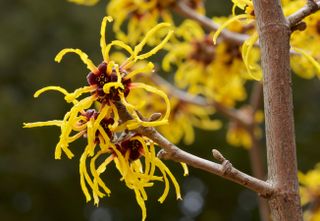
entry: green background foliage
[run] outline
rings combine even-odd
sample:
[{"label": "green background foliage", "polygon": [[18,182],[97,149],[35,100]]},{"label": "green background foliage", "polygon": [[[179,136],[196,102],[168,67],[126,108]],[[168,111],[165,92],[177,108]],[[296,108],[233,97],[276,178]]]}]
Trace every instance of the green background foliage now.
[{"label": "green background foliage", "polygon": [[[84,7],[75,5],[63,0],[44,1],[40,0],[12,0],[0,2],[0,127],[0,219],[7,221],[57,221],[71,220],[110,221],[140,220],[141,212],[134,198],[134,194],[121,183],[116,170],[109,167],[104,179],[112,190],[111,197],[103,199],[99,208],[94,207],[92,202],[86,203],[79,184],[78,162],[84,143],[79,141],[72,145],[72,150],[77,154],[73,160],[54,160],[54,148],[59,136],[59,130],[55,128],[22,129],[22,123],[35,121],[61,118],[69,107],[59,93],[48,93],[35,100],[32,96],[35,90],[48,85],[59,85],[71,91],[85,83],[87,71],[76,56],[69,56],[59,65],[52,60],[59,50],[66,47],[78,47],[87,52],[96,63],[100,62],[99,34],[100,22],[105,13],[106,2],[102,1],[96,7]],[[183,178],[181,166],[171,162],[167,162],[181,184],[185,201],[175,201],[173,191],[163,205],[156,201],[162,190],[163,186],[159,184],[149,190],[149,198],[147,202],[148,220],[157,221],[181,221],[258,220],[257,200],[255,194],[237,185],[213,175],[191,168],[189,177]],[[299,168],[303,171],[310,169],[319,161],[320,127],[320,118],[318,114],[320,109],[320,89],[318,80],[305,80],[294,76],[293,81]],[[224,140],[227,122],[222,130],[213,132],[197,131],[196,142],[184,149],[211,160],[211,148],[218,148],[238,168],[250,174],[250,166],[247,150],[230,147]],[[231,6],[222,1],[206,1],[208,16],[216,16],[227,14]]]}]

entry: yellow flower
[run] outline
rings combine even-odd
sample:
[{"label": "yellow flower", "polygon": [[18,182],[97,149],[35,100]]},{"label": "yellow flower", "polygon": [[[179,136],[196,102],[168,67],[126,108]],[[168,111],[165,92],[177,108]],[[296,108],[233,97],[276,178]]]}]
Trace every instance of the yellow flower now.
[{"label": "yellow flower", "polygon": [[[178,66],[174,77],[175,83],[179,88],[185,89],[192,94],[201,94],[208,98],[218,101],[228,106],[234,106],[236,101],[240,101],[246,99],[246,92],[244,85],[249,76],[241,56],[240,47],[232,43],[223,41],[216,45],[212,45],[212,38],[204,33],[201,27],[193,21],[187,20],[181,26],[177,28],[176,34],[181,41],[173,41],[165,47],[169,52],[164,58],[162,63],[164,71],[170,71],[172,65]],[[258,56],[252,56],[250,59],[256,58]]]},{"label": "yellow flower", "polygon": [[304,219],[307,221],[318,221],[320,217],[320,206],[319,201],[320,203],[320,166],[318,163],[314,169],[309,171],[305,174],[301,172],[298,173],[299,180],[300,184],[300,189],[301,201],[303,206],[306,207],[306,211],[304,213]]},{"label": "yellow flower", "polygon": [[[219,27],[219,28],[215,33],[213,37],[213,41],[215,45],[217,40],[217,39],[220,34],[222,30],[231,24],[236,21],[239,21],[244,18],[247,23],[252,21],[255,18],[254,13],[253,3],[252,0],[232,0],[233,4],[232,12],[232,16],[223,24]],[[235,11],[237,7],[244,11],[244,13],[239,15],[236,15]]]},{"label": "yellow flower", "polygon": [[[166,37],[157,45],[148,52],[141,53],[148,39],[158,31],[169,27],[169,24],[161,23],[150,30],[138,45],[132,48],[117,39],[106,45],[105,36],[106,21],[112,22],[112,17],[105,17],[102,22],[100,43],[103,61],[99,66],[95,66],[85,53],[78,49],[64,49],[57,54],[55,61],[60,62],[64,55],[71,52],[78,54],[90,71],[87,77],[88,85],[75,90],[71,93],[58,86],[48,86],[37,91],[33,97],[37,97],[44,92],[51,90],[59,91],[63,94],[65,100],[73,105],[62,120],[55,120],[31,123],[25,123],[24,127],[29,128],[47,126],[58,126],[61,131],[60,138],[55,150],[55,159],[60,159],[63,152],[69,159],[74,156],[68,145],[81,137],[87,138],[87,144],[80,158],[79,169],[81,187],[88,202],[93,198],[97,206],[100,198],[111,194],[110,190],[100,176],[106,169],[107,165],[113,161],[127,187],[135,192],[136,199],[142,211],[142,220],[146,220],[146,212],[145,201],[148,199],[144,188],[152,186],[155,181],[163,181],[165,185],[164,191],[159,200],[162,204],[169,192],[169,180],[173,182],[176,192],[177,198],[181,199],[179,186],[175,178],[161,160],[156,157],[154,144],[151,140],[132,131],[140,126],[157,126],[167,124],[170,112],[170,103],[165,93],[149,85],[133,82],[132,78],[139,73],[152,71],[154,65],[150,62],[142,67],[136,68],[135,63],[141,61],[158,52],[170,38],[172,31],[168,31]],[[128,102],[127,98],[132,90],[138,88],[142,88],[149,92],[160,96],[166,103],[162,118],[152,121],[145,121],[138,116],[136,107]],[[109,52],[114,45],[127,51],[130,55],[121,65],[110,59]],[[122,103],[134,119],[124,122],[120,119],[117,104]],[[87,161],[90,157],[90,172],[87,168]],[[156,169],[160,170],[161,176],[155,175]],[[97,158],[104,160],[97,166]],[[88,189],[87,184],[93,190],[91,195]],[[89,95],[82,98],[85,93]],[[143,162],[139,159],[143,157]]]},{"label": "yellow flower", "polygon": [[[159,22],[162,21],[172,24],[174,23],[170,10],[170,8],[177,2],[173,0],[147,0],[149,1],[141,0],[111,0],[107,6],[107,14],[111,16],[115,19],[115,23],[113,29],[117,36],[117,38],[123,41],[134,45],[141,40],[142,37],[153,27]],[[198,13],[204,14],[204,8],[202,0],[187,0],[186,3],[190,8],[195,9]],[[68,0],[68,1],[83,5],[88,5],[88,6],[96,4],[100,0]],[[153,36],[153,38],[150,38],[148,44],[152,45],[157,44],[163,33],[159,33],[159,36]],[[127,20],[128,22],[127,28],[125,32],[122,31],[122,26]]]},{"label": "yellow flower", "polygon": [[[320,60],[319,45],[318,43],[320,39],[320,13],[318,12],[304,18],[304,22],[306,23],[307,27],[305,31],[296,31],[291,34],[291,41],[292,49],[298,53],[291,56],[291,61],[292,69],[300,76],[308,79],[316,76],[320,77]],[[218,37],[224,28],[240,21],[245,24],[254,23],[255,15],[252,0],[231,0],[234,4],[232,10],[233,16],[220,26],[213,36],[214,43],[216,43]],[[262,74],[260,66],[254,62],[249,58],[254,56],[255,53],[253,49],[254,44],[258,41],[258,35],[257,31],[253,31],[248,39],[243,43],[242,50],[242,54],[243,60],[251,77],[256,80],[261,80]],[[296,0],[292,1],[286,0],[282,0],[284,15],[288,16],[301,8],[306,2],[302,0]],[[245,12],[236,16],[235,12],[235,8],[239,8]],[[304,43],[308,41],[308,45]]]},{"label": "yellow flower", "polygon": [[[235,24],[239,25],[239,21],[242,27],[241,23],[254,29],[254,23],[252,24],[255,18],[253,4],[251,0],[231,0],[234,4],[232,10],[233,14],[227,21],[222,24],[214,34],[213,39],[215,45],[219,36],[223,30],[227,27]],[[258,33],[254,30],[250,30],[250,37],[246,40],[244,42],[242,46],[241,53],[243,60],[249,75],[252,78],[259,81],[262,77],[262,72],[260,66],[256,63],[259,59],[259,53],[252,49],[254,45],[258,39]],[[239,15],[234,14],[237,7],[244,11],[244,13]]]},{"label": "yellow flower", "polygon": [[[306,24],[306,29],[302,31],[296,30],[291,36],[291,43],[292,47],[298,54],[291,56],[291,65],[294,72],[301,77],[305,78],[310,79],[316,76],[320,79],[320,48],[319,44],[320,38],[320,13],[318,12],[311,15],[304,19],[304,21]],[[306,41],[309,44],[305,44]]]},{"label": "yellow flower", "polygon": [[232,0],[233,4],[234,3],[232,11],[233,11],[233,15],[235,15],[235,11],[237,7],[240,8],[240,9],[245,11],[245,15],[246,14],[249,16],[254,16],[254,11],[253,4],[252,0]]},{"label": "yellow flower", "polygon": [[215,113],[214,108],[203,107],[188,103],[182,101],[172,96],[171,95],[170,100],[172,107],[172,111],[169,120],[169,125],[164,125],[159,127],[159,131],[167,138],[174,143],[179,143],[182,139],[185,144],[190,145],[194,142],[195,138],[195,134],[194,127],[206,130],[216,130],[221,128],[221,122],[218,120],[211,120],[209,116]]},{"label": "yellow flower", "polygon": [[[149,1],[139,0],[111,0],[107,7],[107,13],[115,18],[114,32],[116,33],[118,38],[133,45],[137,43],[148,31],[152,27],[156,25],[159,21],[163,21],[172,24],[174,24],[169,8],[176,2],[173,0],[153,0]],[[187,3],[193,8],[202,13],[203,13],[204,9],[201,0],[188,0]],[[121,27],[125,21],[128,21],[127,30],[126,28],[127,35],[121,29]],[[149,40],[149,44],[156,44],[158,41],[158,36],[154,36],[154,38]],[[161,32],[159,36],[161,37]]]}]

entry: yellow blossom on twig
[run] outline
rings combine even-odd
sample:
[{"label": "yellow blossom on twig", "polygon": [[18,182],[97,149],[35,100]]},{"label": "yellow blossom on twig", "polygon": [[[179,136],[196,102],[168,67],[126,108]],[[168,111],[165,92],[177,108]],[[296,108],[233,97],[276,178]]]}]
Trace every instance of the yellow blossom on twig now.
[{"label": "yellow blossom on twig", "polygon": [[[166,94],[157,88],[145,84],[131,81],[133,77],[142,72],[152,72],[154,65],[150,62],[142,67],[134,68],[134,64],[151,56],[160,50],[172,35],[172,31],[167,29],[171,26],[165,22],[152,27],[139,44],[132,48],[118,39],[107,44],[105,38],[106,23],[112,21],[112,17],[105,17],[102,22],[100,43],[103,60],[101,64],[97,66],[89,59],[87,55],[79,49],[66,48],[60,51],[54,60],[60,62],[66,53],[76,53],[91,72],[87,76],[88,85],[70,92],[58,86],[48,86],[37,91],[33,97],[37,97],[44,92],[51,90],[59,91],[67,102],[72,104],[71,109],[67,112],[62,120],[54,120],[42,122],[28,123],[23,124],[25,128],[48,126],[58,126],[61,131],[60,138],[55,150],[55,158],[60,159],[63,152],[69,158],[75,156],[69,148],[69,144],[82,137],[86,138],[87,144],[80,158],[79,166],[80,184],[87,201],[94,200],[94,204],[98,205],[99,199],[112,192],[100,176],[113,161],[121,176],[121,180],[131,189],[135,192],[136,199],[142,211],[142,220],[146,220],[146,208],[145,203],[147,199],[146,188],[153,186],[153,182],[160,181],[165,183],[164,191],[158,201],[162,203],[166,198],[170,188],[169,181],[173,182],[177,199],[181,198],[179,185],[170,171],[161,160],[157,158],[155,151],[155,144],[152,140],[132,131],[141,126],[147,127],[164,125],[168,123],[170,112],[170,103]],[[143,89],[160,97],[165,107],[163,116],[156,120],[148,121],[141,119],[137,111],[137,107],[126,100],[132,89]],[[119,47],[129,53],[129,57],[120,65],[110,59],[109,53],[112,47]],[[157,31],[167,30],[167,34],[161,42],[148,51],[143,50],[147,42]],[[134,119],[125,121],[121,119],[119,111],[117,107],[118,102],[123,104]],[[91,161],[88,168],[87,160]],[[158,169],[161,174],[156,174]],[[97,103],[96,108],[92,107]],[[92,192],[88,189],[88,185]]]},{"label": "yellow blossom on twig", "polygon": [[[175,32],[179,40],[169,42],[165,49],[169,51],[163,60],[162,66],[165,71],[170,71],[172,66],[176,66],[177,70],[174,77],[175,83],[179,88],[187,90],[190,94],[200,94],[210,99],[213,99],[227,106],[234,106],[237,101],[243,101],[246,97],[246,91],[244,87],[246,80],[250,78],[241,55],[241,50],[239,45],[230,42],[222,41],[218,45],[213,45],[211,36],[205,34],[204,30],[195,22],[187,19]],[[257,56],[251,56],[249,61],[254,63]]]}]

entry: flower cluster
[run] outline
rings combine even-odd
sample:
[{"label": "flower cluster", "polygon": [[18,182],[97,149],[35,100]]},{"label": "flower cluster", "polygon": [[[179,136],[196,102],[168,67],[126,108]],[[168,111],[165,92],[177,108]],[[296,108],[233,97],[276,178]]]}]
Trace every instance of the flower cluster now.
[{"label": "flower cluster", "polygon": [[[171,0],[112,0],[108,3],[107,10],[107,14],[111,16],[115,19],[115,23],[113,27],[118,39],[131,44],[134,45],[141,40],[142,35],[143,36],[153,27],[160,21],[166,22],[172,24],[174,24],[172,16],[170,12],[170,7],[173,7],[177,1]],[[186,0],[187,5],[203,15],[204,11],[202,0]],[[100,0],[69,0],[69,1],[80,4],[85,5],[92,5],[96,4]],[[155,44],[158,42],[159,36],[154,36],[154,38],[148,40],[150,44]],[[126,34],[122,30],[123,24],[128,21]],[[161,33],[158,34],[161,36]]]},{"label": "flower cluster", "polygon": [[212,37],[206,34],[202,28],[197,23],[187,19],[181,26],[176,29],[176,34],[181,41],[171,41],[166,48],[170,52],[163,58],[163,66],[164,70],[169,71],[173,65],[177,67],[175,75],[175,82],[178,87],[186,90],[192,94],[201,94],[206,97],[222,103],[227,106],[234,106],[237,101],[243,101],[246,97],[246,92],[244,85],[249,76],[242,58],[241,53],[240,46],[233,43],[225,41],[221,42],[217,45],[212,45]]},{"label": "flower cluster", "polygon": [[[55,158],[60,160],[63,153],[69,158],[75,157],[69,147],[76,139],[85,138],[87,142],[79,161],[80,184],[87,201],[93,200],[97,206],[100,199],[112,192],[101,176],[113,162],[126,186],[134,191],[137,201],[142,211],[142,220],[146,220],[146,209],[145,202],[147,198],[146,188],[153,186],[156,181],[164,182],[164,190],[159,199],[161,203],[167,198],[171,181],[175,189],[177,199],[181,198],[179,186],[174,176],[166,166],[156,155],[155,142],[136,131],[140,127],[158,127],[159,131],[173,143],[177,143],[182,140],[187,144],[191,144],[195,138],[194,127],[213,130],[221,128],[221,122],[210,117],[216,111],[211,107],[203,107],[184,101],[164,87],[160,90],[150,84],[135,82],[138,74],[147,74],[154,70],[154,64],[144,60],[156,53],[166,45],[167,53],[162,60],[162,69],[168,72],[175,70],[174,85],[192,95],[196,95],[215,102],[227,108],[234,108],[238,102],[243,102],[247,97],[245,84],[252,79],[261,80],[260,53],[257,47],[258,35],[256,30],[254,5],[252,0],[233,0],[232,17],[212,18],[220,26],[213,35],[205,32],[199,24],[187,19],[179,26],[175,28],[175,37],[168,27],[174,23],[170,10],[175,7],[176,1],[172,0],[110,0],[106,10],[115,20],[113,27],[118,39],[107,44],[105,33],[107,23],[112,21],[112,17],[105,17],[102,22],[100,43],[103,60],[97,67],[81,49],[66,48],[57,54],[55,61],[60,62],[67,53],[76,53],[91,71],[86,77],[88,85],[70,92],[58,86],[48,86],[37,91],[33,97],[37,97],[44,92],[54,90],[62,93],[66,102],[73,105],[63,119],[23,124],[27,128],[50,126],[60,127],[61,135],[55,149]],[[319,12],[304,19],[306,26],[305,31],[296,31],[291,35],[292,55],[292,68],[299,75],[305,78],[320,77],[320,43],[320,16]],[[306,214],[308,220],[320,220],[319,200],[320,192],[319,184],[320,168],[300,176],[302,200],[304,205],[312,204],[311,212]],[[261,131],[256,125],[263,120],[261,112],[257,111],[253,124],[254,128],[250,131],[238,122],[231,121],[228,128],[227,140],[230,144],[247,148],[252,147],[252,136],[261,137]],[[248,36],[242,45],[219,36],[225,29]],[[283,0],[285,14],[290,16],[304,4],[304,0]],[[204,9],[202,0],[186,0],[185,2],[190,8],[203,15]],[[120,48],[130,55],[124,58],[120,55],[122,62],[112,58],[110,51],[115,48]],[[100,0],[68,0],[83,5],[94,5]],[[131,116],[128,120],[122,118],[123,110]],[[250,108],[239,108],[239,113],[247,112]],[[182,164],[186,175],[187,171],[186,165]],[[147,51],[146,46],[152,48]],[[235,14],[240,10],[241,14]]]},{"label": "flower cluster", "polygon": [[[241,49],[241,45],[219,38],[219,44],[213,45],[212,36],[205,32],[199,24],[190,20],[186,20],[175,28],[175,34],[165,48],[168,52],[161,63],[164,71],[169,72],[175,69],[174,81],[175,85],[193,95],[202,95],[206,99],[215,101],[227,107],[233,107],[239,102],[244,101],[247,97],[245,85],[248,79],[261,79],[261,69],[258,63],[260,59],[259,50],[252,46],[257,39],[257,34],[253,34],[253,38],[248,39]],[[162,1],[157,0],[151,1],[122,0],[118,1],[110,1],[106,9],[115,19],[114,30],[120,39],[130,44],[138,42],[145,33],[160,20],[174,24],[168,9],[174,6],[175,2],[170,0]],[[194,140],[194,127],[213,130],[221,127],[221,122],[209,119],[215,110],[211,107],[200,107],[183,101],[171,94],[169,89],[165,91],[170,97],[170,104],[173,110],[169,119],[170,125],[163,125],[157,128],[171,141],[176,144],[183,139],[184,143],[191,144]],[[213,18],[218,24],[222,24],[220,29],[214,35],[215,40],[223,28],[228,27],[231,31],[244,34],[250,34],[255,33],[253,22],[254,18],[253,5],[250,1],[234,1],[234,15],[236,7],[243,9],[246,13],[228,18]],[[248,132],[231,122],[227,136],[231,144],[248,146]],[[143,104],[144,99],[135,98],[149,96],[153,100],[157,100],[153,94],[133,95],[130,103],[135,103],[142,113],[164,112],[162,105],[153,105]],[[192,8],[203,14],[202,1],[197,0],[185,1]],[[145,43],[152,46],[162,38],[164,32],[159,32],[151,38]],[[73,0],[82,5],[85,1]],[[128,19],[127,28],[122,26]],[[247,19],[244,23],[238,19]],[[117,13],[121,7],[122,13]]]},{"label": "flower cluster", "polygon": [[221,121],[214,119],[210,119],[210,115],[215,114],[215,109],[208,107],[204,107],[183,101],[173,96],[170,96],[170,99],[172,110],[171,114],[169,118],[169,124],[160,126],[159,131],[168,139],[172,142],[177,144],[182,140],[187,145],[191,145],[195,140],[195,134],[194,127],[199,128],[205,130],[216,130],[221,128]]},{"label": "flower cluster", "polygon": [[[138,61],[143,60],[158,52],[169,39],[173,31],[167,31],[166,37],[156,46],[147,52],[141,53],[148,39],[159,30],[168,29],[169,24],[163,23],[159,24],[150,30],[138,45],[132,48],[117,39],[106,45],[105,35],[106,23],[112,21],[112,17],[105,17],[102,22],[100,43],[103,59],[99,66],[95,66],[85,53],[78,49],[64,49],[57,54],[55,61],[60,62],[64,55],[71,52],[79,55],[81,59],[87,66],[90,72],[87,76],[88,85],[75,90],[71,93],[58,86],[48,86],[37,91],[34,96],[36,97],[49,90],[55,90],[61,92],[67,102],[73,105],[62,120],[54,120],[42,122],[28,123],[23,124],[27,128],[49,126],[58,126],[61,131],[60,138],[55,150],[55,158],[60,159],[63,152],[69,159],[74,156],[68,145],[82,137],[86,138],[87,144],[80,158],[79,168],[81,187],[88,202],[93,198],[96,205],[100,203],[98,199],[111,194],[110,190],[100,176],[113,161],[121,176],[121,180],[125,182],[126,186],[135,192],[137,202],[142,210],[142,220],[146,219],[146,209],[144,201],[148,199],[145,188],[152,186],[155,181],[162,181],[165,185],[164,191],[159,200],[162,204],[169,192],[169,181],[171,180],[175,187],[177,199],[181,199],[179,186],[175,178],[161,160],[156,157],[155,144],[152,140],[133,131],[138,127],[143,126],[147,127],[165,125],[168,121],[170,110],[170,104],[168,98],[164,92],[149,85],[133,82],[133,78],[137,73],[153,71],[153,64],[149,62],[145,66],[137,68],[133,65]],[[138,88],[142,88],[149,92],[159,96],[165,107],[162,113],[163,117],[152,121],[144,121],[139,115],[136,107],[127,100],[131,91]],[[120,65],[110,59],[109,52],[113,46],[120,47],[131,55]],[[122,121],[120,111],[128,111],[133,119]],[[119,110],[119,103],[127,109]],[[88,159],[90,159],[89,170],[87,164]],[[91,189],[91,194],[88,189],[88,185]],[[158,175],[156,169],[160,171]],[[88,95],[82,98],[84,94]]]},{"label": "flower cluster", "polygon": [[[295,53],[292,53],[291,60],[291,67],[295,73],[304,78],[311,78],[315,76],[320,76],[320,64],[319,43],[318,45],[320,34],[320,12],[318,12],[306,17],[303,21],[306,25],[306,29],[302,31],[298,30],[291,34],[291,45]],[[222,30],[236,22],[240,22],[246,25],[250,23],[252,27],[255,27],[255,15],[252,0],[232,0],[234,4],[233,7],[233,16],[226,21],[214,34],[213,41],[216,43],[218,36],[221,34]],[[256,31],[253,31],[248,39],[243,43],[242,50],[242,57],[249,73],[255,80],[260,80],[262,75],[253,73],[251,72],[258,69],[257,64],[247,59],[251,56],[253,47],[258,39],[258,35]],[[305,1],[301,0],[292,0],[294,1],[283,0],[283,10],[285,15],[287,16],[295,12],[305,4]],[[236,15],[235,12],[236,8],[243,10],[243,14]],[[308,41],[308,45],[304,43]]]},{"label": "flower cluster", "polygon": [[[302,21],[306,24],[305,30],[298,30],[291,34],[291,43],[292,47],[297,53],[291,56],[291,66],[294,72],[301,77],[308,79],[310,79],[316,76],[319,78],[320,76],[320,48],[319,44],[320,38],[320,13],[319,11],[307,17]],[[299,5],[300,6],[304,5],[304,1],[299,1],[297,0],[288,5],[288,9],[286,13],[290,14],[299,9]],[[308,44],[305,43],[308,42]]]}]

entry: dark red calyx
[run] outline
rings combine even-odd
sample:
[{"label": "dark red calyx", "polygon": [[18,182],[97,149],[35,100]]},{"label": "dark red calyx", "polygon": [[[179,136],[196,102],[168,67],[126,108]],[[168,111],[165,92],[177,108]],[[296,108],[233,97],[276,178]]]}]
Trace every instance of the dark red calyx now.
[{"label": "dark red calyx", "polygon": [[[110,131],[109,126],[110,125],[114,124],[114,119],[110,118],[105,118],[101,120],[100,123],[101,126],[107,134],[111,141],[113,138],[113,133]],[[93,109],[89,109],[83,114],[81,114],[87,118],[87,120],[88,122],[91,118],[96,119],[100,113],[97,111]],[[100,133],[97,129],[96,133],[96,137],[95,142],[98,143],[99,143],[99,141],[98,137]],[[87,136],[87,134],[84,134],[85,139]],[[82,124],[85,122],[81,122]]]},{"label": "dark red calyx", "polygon": [[98,67],[98,69],[97,73],[90,72],[87,76],[87,81],[89,85],[94,85],[103,86],[107,81],[108,80],[106,70],[107,72],[107,64],[106,62],[102,62]]},{"label": "dark red calyx", "polygon": [[207,66],[209,64],[214,60],[215,56],[215,46],[213,45],[212,38],[209,37],[211,36],[207,36],[201,40],[194,41],[193,44],[194,49],[190,55],[190,58],[198,62],[200,62]]},{"label": "dark red calyx", "polygon": [[101,126],[107,134],[111,141],[113,138],[113,133],[110,131],[109,126],[110,125],[114,124],[114,119],[110,118],[106,119],[107,118],[103,119],[100,123]]},{"label": "dark red calyx", "polygon": [[130,139],[128,140],[126,140],[117,145],[117,149],[124,155],[129,151],[129,159],[132,161],[134,161],[138,159],[143,155],[144,151],[143,152],[143,147],[142,143],[138,140],[134,140]]},{"label": "dark red calyx", "polygon": [[119,72],[120,70],[121,81],[124,87],[124,89],[118,88],[113,88],[115,87],[110,88],[110,91],[107,95],[103,90],[103,88],[106,83],[119,81],[118,80],[118,76],[116,70],[113,68],[111,73],[107,73],[107,64],[103,61],[98,67],[98,72],[96,73],[90,72],[87,76],[87,81],[89,85],[93,85],[97,86],[96,90],[92,93],[97,95],[97,101],[101,103],[110,103],[110,101],[119,101],[120,99],[119,92],[125,93],[124,94],[125,98],[129,94],[130,90],[129,85],[130,87],[131,80],[129,79],[124,79],[124,75],[125,77],[127,75],[126,71],[120,68]]},{"label": "dark red calyx", "polygon": [[234,59],[238,59],[240,60],[242,59],[242,55],[240,49],[240,47],[238,45],[230,43],[229,42],[226,48],[225,52],[230,55],[230,58],[226,61],[225,62],[226,65],[230,65],[232,64]]}]

